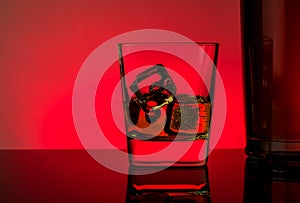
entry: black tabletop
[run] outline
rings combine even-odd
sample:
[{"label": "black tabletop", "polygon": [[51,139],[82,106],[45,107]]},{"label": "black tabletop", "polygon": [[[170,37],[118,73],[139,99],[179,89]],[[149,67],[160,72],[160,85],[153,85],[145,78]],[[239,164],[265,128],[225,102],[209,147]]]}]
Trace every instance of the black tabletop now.
[{"label": "black tabletop", "polygon": [[[2,150],[0,153],[0,202],[83,202],[116,203],[125,203],[128,195],[128,175],[115,172],[104,167],[96,161],[84,150]],[[299,202],[300,187],[298,176],[294,169],[287,174],[294,174],[296,178],[293,176],[287,176],[281,169],[269,170],[267,166],[254,160],[250,161],[245,155],[243,149],[219,149],[212,152],[209,157],[207,174],[209,183],[210,199],[212,203],[219,203],[266,202]],[[109,150],[103,150],[104,153],[113,153]],[[199,202],[190,200],[181,202]],[[154,201],[147,201],[148,202],[156,203]]]}]

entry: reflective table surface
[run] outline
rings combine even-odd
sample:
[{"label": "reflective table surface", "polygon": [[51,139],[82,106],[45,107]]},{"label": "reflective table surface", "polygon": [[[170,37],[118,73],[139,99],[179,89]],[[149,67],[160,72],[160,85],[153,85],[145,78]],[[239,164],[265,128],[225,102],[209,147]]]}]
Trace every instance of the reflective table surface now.
[{"label": "reflective table surface", "polygon": [[[148,194],[142,198],[131,197],[129,193],[131,183],[141,181],[140,177],[135,178],[109,170],[101,165],[96,161],[84,150],[4,150],[0,151],[0,203],[21,202],[84,202],[117,203],[145,202],[149,203],[172,202],[195,202],[230,203],[267,202],[273,203],[290,202],[300,202],[300,189],[299,166],[275,165],[250,159],[245,156],[243,149],[219,149],[212,152],[209,157],[207,170],[203,170],[201,173],[196,171],[195,176],[199,176],[201,181],[205,181],[207,187],[209,192],[209,197],[202,196],[200,198],[181,196],[172,197],[168,194]],[[160,177],[164,177],[167,172],[162,172],[162,176],[155,175],[145,180],[152,182],[158,182]],[[172,171],[172,180],[184,177],[180,171]],[[107,154],[113,152],[109,150],[104,150],[101,152]],[[193,178],[193,173],[190,173],[190,177]]]}]

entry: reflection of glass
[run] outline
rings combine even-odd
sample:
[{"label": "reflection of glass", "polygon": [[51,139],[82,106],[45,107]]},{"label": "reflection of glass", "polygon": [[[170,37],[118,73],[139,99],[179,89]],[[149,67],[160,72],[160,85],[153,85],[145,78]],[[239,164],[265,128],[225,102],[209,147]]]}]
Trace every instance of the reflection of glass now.
[{"label": "reflection of glass", "polygon": [[297,91],[300,86],[299,74],[300,76],[299,61],[300,31],[299,26],[294,24],[300,17],[300,5],[298,1],[270,0],[241,0],[241,10],[243,23],[244,55],[245,64],[246,98],[247,130],[247,144],[246,151],[248,155],[263,158],[271,158],[275,156],[290,156],[299,158],[300,154],[300,108],[299,103],[300,97]]},{"label": "reflection of glass", "polygon": [[[150,202],[161,203],[167,202],[178,203],[182,202],[203,203],[210,202],[210,196],[208,183],[207,168],[205,167],[191,167],[183,169],[176,167],[172,167],[155,173],[144,175],[129,175],[128,179],[127,198],[126,203],[134,203],[132,202],[140,203],[146,203]],[[148,173],[151,169],[143,167],[131,167],[130,171],[131,170],[146,170]],[[139,173],[135,171],[134,174]]]},{"label": "reflection of glass", "polygon": [[[131,164],[141,166],[145,165],[158,166],[200,166],[206,163],[211,115],[214,85],[215,72],[214,65],[217,59],[218,47],[218,43],[125,43],[119,45],[120,63],[122,82],[128,150]],[[172,146],[172,150],[164,150]],[[162,153],[155,155],[156,152]]]},{"label": "reflection of glass", "polygon": [[291,162],[287,160],[279,160],[275,163],[260,161],[256,159],[251,158],[247,158],[245,168],[245,176],[244,199],[244,203],[277,203],[300,202],[300,172],[299,174],[300,168],[299,166],[295,166],[295,162]]}]

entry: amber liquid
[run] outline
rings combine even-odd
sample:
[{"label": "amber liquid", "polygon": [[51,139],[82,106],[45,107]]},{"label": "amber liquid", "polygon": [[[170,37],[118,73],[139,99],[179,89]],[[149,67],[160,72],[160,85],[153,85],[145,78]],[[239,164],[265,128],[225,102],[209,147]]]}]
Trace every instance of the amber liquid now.
[{"label": "amber liquid", "polygon": [[[201,97],[199,97],[194,100],[184,98],[186,99],[181,99],[181,102],[175,102],[169,106],[165,106],[158,110],[161,112],[156,112],[159,116],[159,118],[155,118],[155,122],[151,123],[147,122],[146,115],[147,113],[140,109],[139,110],[128,107],[129,111],[137,113],[127,118],[127,123],[130,124],[130,120],[133,116],[136,123],[131,123],[127,129],[128,143],[128,148],[130,155],[130,163],[137,166],[149,165],[156,166],[163,166],[167,165],[178,166],[200,166],[205,165],[206,161],[207,148],[209,135],[210,111],[210,104],[209,100],[205,100]],[[169,147],[170,145],[175,152],[182,151],[181,155],[167,151],[161,155],[144,157],[139,155],[150,155],[164,150]]]}]

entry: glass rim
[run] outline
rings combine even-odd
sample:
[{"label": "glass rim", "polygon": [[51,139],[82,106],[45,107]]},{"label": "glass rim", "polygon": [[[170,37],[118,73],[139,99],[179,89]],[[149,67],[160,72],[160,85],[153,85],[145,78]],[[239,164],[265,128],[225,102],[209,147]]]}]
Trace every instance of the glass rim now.
[{"label": "glass rim", "polygon": [[163,45],[191,45],[195,44],[199,45],[214,46],[219,46],[220,44],[219,42],[207,41],[199,41],[195,42],[122,42],[118,43],[118,46],[127,45],[156,45],[154,44]]}]

